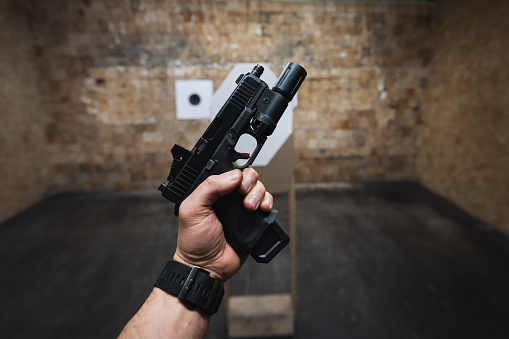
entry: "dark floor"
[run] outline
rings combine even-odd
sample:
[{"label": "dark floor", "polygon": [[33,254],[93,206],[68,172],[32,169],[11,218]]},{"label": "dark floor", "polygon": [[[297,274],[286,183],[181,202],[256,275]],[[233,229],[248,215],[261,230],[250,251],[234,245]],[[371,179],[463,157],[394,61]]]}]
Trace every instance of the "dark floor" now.
[{"label": "dark floor", "polygon": [[[508,338],[509,332],[509,262],[507,255],[470,225],[456,221],[416,195],[398,193],[398,189],[381,190],[371,186],[358,189],[298,189],[297,194],[297,212],[298,294],[295,338]],[[0,226],[0,303],[0,338],[114,338],[143,302],[166,261],[171,257],[176,241],[176,219],[172,214],[173,206],[154,190],[119,192],[62,194],[46,200]],[[231,294],[289,292],[289,252],[286,248],[270,265],[256,264],[251,260],[230,284]],[[221,310],[212,320],[207,338],[225,338],[225,313]],[[280,211],[278,223],[287,226],[287,197],[279,194],[276,198],[276,206]]]}]

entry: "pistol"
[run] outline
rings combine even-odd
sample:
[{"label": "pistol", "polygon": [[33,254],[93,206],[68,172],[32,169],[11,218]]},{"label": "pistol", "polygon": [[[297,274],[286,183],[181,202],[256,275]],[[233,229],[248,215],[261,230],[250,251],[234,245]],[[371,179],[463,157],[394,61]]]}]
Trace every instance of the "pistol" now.
[{"label": "pistol", "polygon": [[[240,75],[236,81],[237,86],[194,147],[189,150],[177,144],[171,149],[173,160],[167,183],[162,183],[158,188],[164,197],[175,203],[175,214],[178,215],[178,210],[182,201],[193,192],[196,187],[211,175],[217,175],[237,168],[242,170],[253,163],[268,137],[272,134],[289,103],[294,97],[307,74],[303,66],[290,62],[282,72],[272,89],[260,78],[264,68],[257,64],[250,73]],[[214,206],[217,215],[222,224],[226,239],[239,254],[250,254],[258,263],[269,263],[289,242],[289,237],[275,221],[277,210],[273,209],[269,212],[247,210],[243,205],[243,195],[236,190],[231,193],[218,199]],[[235,148],[240,137],[246,133],[256,140],[256,147],[251,154],[238,152]]]}]

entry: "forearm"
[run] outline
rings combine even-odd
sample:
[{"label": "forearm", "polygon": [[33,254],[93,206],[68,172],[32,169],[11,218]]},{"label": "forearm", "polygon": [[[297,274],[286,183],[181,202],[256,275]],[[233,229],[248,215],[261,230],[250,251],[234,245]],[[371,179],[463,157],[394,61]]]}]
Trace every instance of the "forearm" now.
[{"label": "forearm", "polygon": [[209,320],[209,316],[198,310],[192,310],[183,305],[177,298],[155,287],[152,292],[144,304],[134,317],[128,323],[118,338],[164,338],[168,337],[175,338],[202,338],[206,331]]}]

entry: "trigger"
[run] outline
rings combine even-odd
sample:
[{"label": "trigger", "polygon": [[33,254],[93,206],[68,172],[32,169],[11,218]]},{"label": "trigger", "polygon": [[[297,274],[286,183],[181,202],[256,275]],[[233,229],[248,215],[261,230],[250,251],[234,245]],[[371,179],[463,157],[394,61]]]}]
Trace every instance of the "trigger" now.
[{"label": "trigger", "polygon": [[240,159],[245,160],[250,158],[250,154],[248,153],[246,153],[234,152],[234,160],[233,160],[234,162]]}]

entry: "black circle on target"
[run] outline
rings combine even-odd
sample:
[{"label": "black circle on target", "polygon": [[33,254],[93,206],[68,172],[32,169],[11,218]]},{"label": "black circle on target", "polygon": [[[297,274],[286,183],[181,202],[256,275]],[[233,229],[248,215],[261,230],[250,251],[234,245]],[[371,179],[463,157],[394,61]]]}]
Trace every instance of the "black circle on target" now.
[{"label": "black circle on target", "polygon": [[200,103],[201,99],[199,95],[197,94],[191,94],[189,98],[189,102],[193,105],[198,105]]}]

